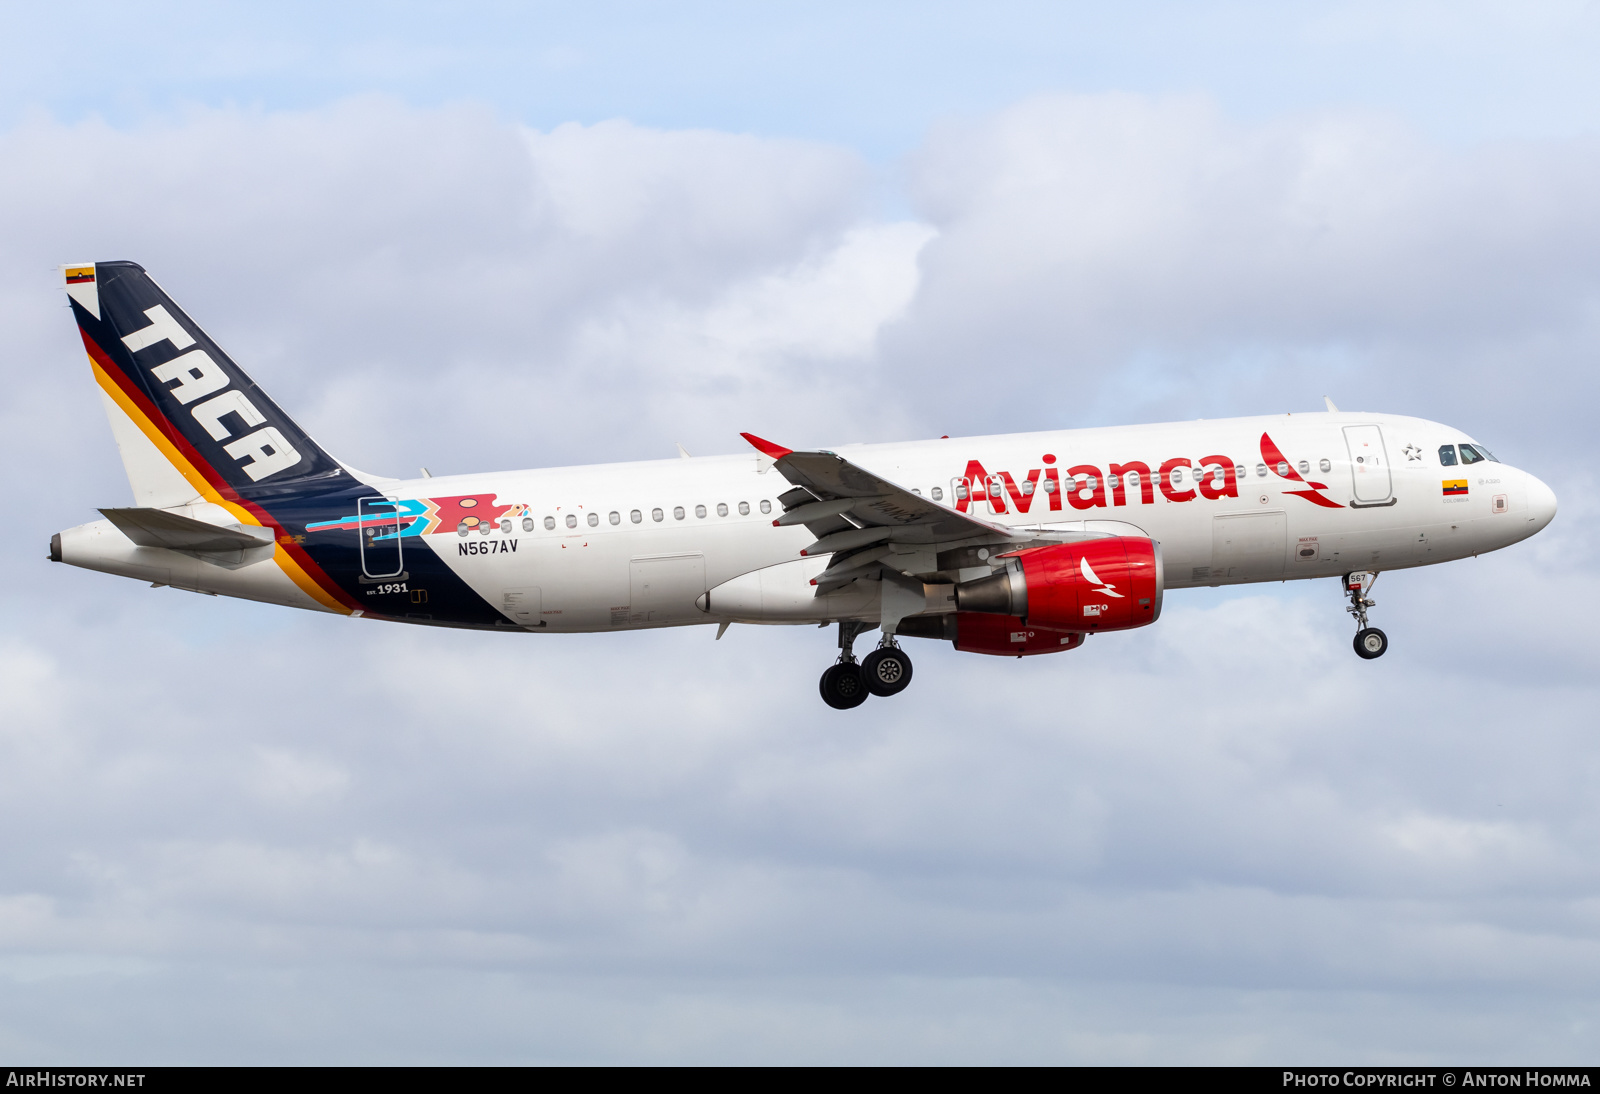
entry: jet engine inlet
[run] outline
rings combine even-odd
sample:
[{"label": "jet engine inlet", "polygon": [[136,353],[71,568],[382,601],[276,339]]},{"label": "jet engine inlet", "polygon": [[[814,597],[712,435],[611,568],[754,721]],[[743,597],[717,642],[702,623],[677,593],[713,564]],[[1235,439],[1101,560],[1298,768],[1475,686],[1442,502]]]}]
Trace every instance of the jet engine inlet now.
[{"label": "jet engine inlet", "polygon": [[53,562],[62,562],[61,538],[59,533],[52,535],[50,542],[49,560]]}]

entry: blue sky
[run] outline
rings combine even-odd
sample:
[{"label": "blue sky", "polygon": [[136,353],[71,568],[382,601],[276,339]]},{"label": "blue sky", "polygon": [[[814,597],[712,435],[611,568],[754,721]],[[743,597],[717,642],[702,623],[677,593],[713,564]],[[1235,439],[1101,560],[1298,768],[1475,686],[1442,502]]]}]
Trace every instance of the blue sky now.
[{"label": "blue sky", "polygon": [[1590,64],[1600,37],[1592,4],[1032,3],[989,4],[380,4],[78,6],[57,10],[10,4],[1,81],[7,118],[43,108],[64,121],[96,114],[123,125],[195,104],[301,110],[354,94],[382,92],[419,106],[477,100],[535,127],[624,117],[648,126],[715,129],[840,142],[880,162],[910,150],[936,122],[990,112],[1028,95],[1056,91],[1207,95],[1243,121],[1335,107],[1395,113],[1432,135],[1454,140],[1593,133],[1599,80]]},{"label": "blue sky", "polygon": [[[60,1062],[1560,1062],[1592,1059],[1600,1026],[1600,844],[1593,428],[1600,346],[1600,9],[1593,4],[1354,4],[146,6],[3,7],[0,70],[1,457],[13,472],[0,623],[0,1056]],[[1331,582],[1174,594],[1158,627],[1017,664],[919,644],[917,686],[845,720],[814,699],[831,636],[811,629],[751,628],[526,640],[365,624],[153,589],[44,562],[47,536],[127,500],[127,486],[59,292],[58,261],[137,259],[328,449],[378,473],[475,470],[736,451],[740,429],[802,445],[1319,409],[1322,400],[1446,420],[1552,484],[1563,507],[1549,531],[1506,553],[1383,577],[1378,615],[1394,646],[1380,663],[1355,660]]]}]

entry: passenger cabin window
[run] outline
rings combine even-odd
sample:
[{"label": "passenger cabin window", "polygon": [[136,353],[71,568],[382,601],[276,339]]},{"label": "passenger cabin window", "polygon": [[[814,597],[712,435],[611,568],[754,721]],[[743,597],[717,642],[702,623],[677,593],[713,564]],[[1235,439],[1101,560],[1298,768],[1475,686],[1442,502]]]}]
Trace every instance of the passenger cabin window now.
[{"label": "passenger cabin window", "polygon": [[1331,460],[1324,458],[1319,461],[1319,470],[1325,473],[1331,471]]},{"label": "passenger cabin window", "polygon": [[1457,462],[1455,446],[1452,444],[1441,445],[1438,451],[1440,464],[1443,466],[1454,466]]},{"label": "passenger cabin window", "polygon": [[501,520],[501,531],[504,533],[510,533],[512,530],[512,523],[509,519]]},{"label": "passenger cabin window", "polygon": [[590,512],[587,516],[587,522],[590,527],[597,527],[600,519],[598,512]]},{"label": "passenger cabin window", "polygon": [[522,523],[523,530],[526,532],[531,532],[535,530],[535,523],[532,517],[524,517]]},{"label": "passenger cabin window", "polygon": [[702,504],[698,504],[695,508],[695,514],[698,519],[704,519],[707,514],[706,506]]},{"label": "passenger cabin window", "polygon": [[771,510],[771,502],[765,499],[760,501],[759,507],[762,514],[770,514]]},{"label": "passenger cabin window", "polygon": [[565,521],[566,525],[569,529],[577,527],[577,516],[574,514],[567,514]]},{"label": "passenger cabin window", "polygon": [[664,518],[664,513],[662,509],[658,508],[654,508],[651,513],[652,519],[655,522],[662,522]]},{"label": "passenger cabin window", "polygon": [[1267,468],[1265,464],[1258,464],[1256,467],[1256,473],[1258,477],[1265,477],[1267,473]]},{"label": "passenger cabin window", "polygon": [[556,526],[556,522],[554,516],[545,516],[543,523],[546,530],[554,530]]},{"label": "passenger cabin window", "polygon": [[674,519],[680,521],[685,519],[685,509],[680,506],[674,508],[673,513]]},{"label": "passenger cabin window", "polygon": [[642,522],[642,514],[640,510],[635,509],[635,510],[630,511],[630,519],[631,523],[638,524]]},{"label": "passenger cabin window", "polygon": [[750,506],[748,502],[742,501],[738,503],[738,511],[740,516],[748,516],[750,513]]},{"label": "passenger cabin window", "polygon": [[934,501],[942,501],[943,497],[943,493],[940,487],[935,486],[931,490],[931,496]]},{"label": "passenger cabin window", "polygon": [[608,515],[608,523],[614,526],[619,525],[621,521],[620,513],[616,511],[611,511]]},{"label": "passenger cabin window", "polygon": [[725,503],[718,503],[716,507],[717,513],[719,517],[725,517],[729,515],[729,506]]}]

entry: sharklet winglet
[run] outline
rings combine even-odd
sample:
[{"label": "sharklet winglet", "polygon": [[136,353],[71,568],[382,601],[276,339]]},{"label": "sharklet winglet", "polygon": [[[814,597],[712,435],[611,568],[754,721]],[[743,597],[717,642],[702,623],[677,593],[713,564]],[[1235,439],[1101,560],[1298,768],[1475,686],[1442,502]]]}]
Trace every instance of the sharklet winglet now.
[{"label": "sharklet winglet", "polygon": [[780,459],[791,454],[793,450],[788,449],[747,432],[741,432],[741,437],[762,453],[775,460]]}]

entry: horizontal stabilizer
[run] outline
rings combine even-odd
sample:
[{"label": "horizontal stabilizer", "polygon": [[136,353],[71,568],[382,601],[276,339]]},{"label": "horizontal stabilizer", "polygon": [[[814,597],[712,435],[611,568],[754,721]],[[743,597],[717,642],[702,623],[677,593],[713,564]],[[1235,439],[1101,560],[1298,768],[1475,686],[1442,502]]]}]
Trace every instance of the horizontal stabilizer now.
[{"label": "horizontal stabilizer", "polygon": [[239,526],[219,526],[156,508],[114,508],[99,511],[136,545],[184,551],[232,551],[272,545],[273,535],[268,529]]}]

